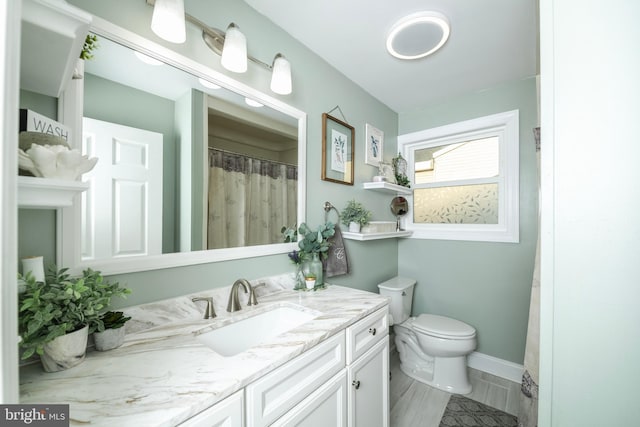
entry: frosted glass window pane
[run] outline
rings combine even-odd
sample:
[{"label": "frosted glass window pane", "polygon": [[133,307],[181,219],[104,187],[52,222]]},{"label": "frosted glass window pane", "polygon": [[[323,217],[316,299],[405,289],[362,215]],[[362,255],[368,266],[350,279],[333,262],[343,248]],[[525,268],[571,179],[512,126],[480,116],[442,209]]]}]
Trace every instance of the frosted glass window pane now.
[{"label": "frosted glass window pane", "polygon": [[414,223],[451,224],[498,224],[498,183],[484,184],[416,189],[414,191]]},{"label": "frosted glass window pane", "polygon": [[456,180],[484,178],[499,176],[499,141],[498,136],[492,137],[421,149],[415,151],[415,184],[423,184]]}]

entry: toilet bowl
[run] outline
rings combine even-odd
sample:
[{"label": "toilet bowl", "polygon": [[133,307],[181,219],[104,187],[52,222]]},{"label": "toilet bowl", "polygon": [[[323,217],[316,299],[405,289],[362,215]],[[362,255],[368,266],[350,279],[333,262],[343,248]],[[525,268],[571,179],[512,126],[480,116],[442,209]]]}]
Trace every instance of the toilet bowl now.
[{"label": "toilet bowl", "polygon": [[467,355],[477,347],[476,332],[472,326],[458,320],[442,316],[427,314],[409,317],[415,280],[401,277],[396,277],[378,285],[381,294],[391,297],[390,305],[391,321],[395,334],[395,342],[400,358],[400,367],[403,372],[416,380],[451,393],[468,394],[472,389],[467,372]]}]

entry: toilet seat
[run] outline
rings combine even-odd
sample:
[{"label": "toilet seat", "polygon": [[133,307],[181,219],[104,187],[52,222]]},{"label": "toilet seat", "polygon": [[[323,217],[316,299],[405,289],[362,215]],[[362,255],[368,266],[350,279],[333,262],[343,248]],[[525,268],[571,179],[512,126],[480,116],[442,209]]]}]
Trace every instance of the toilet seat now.
[{"label": "toilet seat", "polygon": [[429,314],[422,314],[415,318],[412,324],[415,330],[435,337],[447,339],[464,339],[473,338],[477,331],[469,325],[461,321],[447,317]]}]

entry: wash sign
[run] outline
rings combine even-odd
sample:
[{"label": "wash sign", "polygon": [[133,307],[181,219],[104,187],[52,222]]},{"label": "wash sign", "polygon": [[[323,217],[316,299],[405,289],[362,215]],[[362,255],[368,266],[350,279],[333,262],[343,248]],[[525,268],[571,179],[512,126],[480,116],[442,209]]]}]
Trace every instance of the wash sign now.
[{"label": "wash sign", "polygon": [[24,426],[41,427],[69,427],[69,404],[54,404],[48,405],[44,404],[40,405],[18,404],[13,405],[0,405],[0,425],[4,427]]},{"label": "wash sign", "polygon": [[67,143],[69,142],[69,128],[66,126],[54,120],[28,109],[20,109],[20,131],[26,131],[43,133],[64,138]]}]

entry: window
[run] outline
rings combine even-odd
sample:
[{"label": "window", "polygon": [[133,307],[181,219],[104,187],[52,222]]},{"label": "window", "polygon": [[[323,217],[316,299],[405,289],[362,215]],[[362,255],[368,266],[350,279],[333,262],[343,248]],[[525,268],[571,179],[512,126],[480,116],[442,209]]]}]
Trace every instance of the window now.
[{"label": "window", "polygon": [[413,191],[410,201],[412,208],[405,227],[413,231],[413,238],[510,242],[519,242],[519,116],[516,110],[399,136],[398,141],[399,149],[409,164],[408,174]]}]

